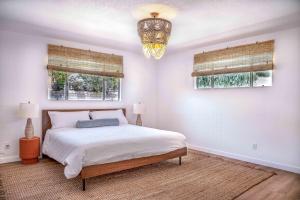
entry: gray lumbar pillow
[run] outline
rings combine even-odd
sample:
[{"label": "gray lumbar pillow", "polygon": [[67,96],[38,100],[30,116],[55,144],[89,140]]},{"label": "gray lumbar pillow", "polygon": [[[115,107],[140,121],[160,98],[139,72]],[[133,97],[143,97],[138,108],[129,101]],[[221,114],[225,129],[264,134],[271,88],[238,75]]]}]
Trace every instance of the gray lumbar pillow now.
[{"label": "gray lumbar pillow", "polygon": [[116,118],[113,118],[109,119],[99,119],[91,120],[77,121],[76,126],[76,128],[91,128],[95,127],[112,126],[119,126],[119,120]]}]

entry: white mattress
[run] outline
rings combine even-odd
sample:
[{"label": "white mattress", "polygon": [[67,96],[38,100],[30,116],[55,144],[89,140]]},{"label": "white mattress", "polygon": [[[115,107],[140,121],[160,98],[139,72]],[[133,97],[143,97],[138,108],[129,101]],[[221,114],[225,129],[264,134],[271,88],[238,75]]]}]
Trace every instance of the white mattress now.
[{"label": "white mattress", "polygon": [[127,125],[105,127],[93,128],[67,128],[49,129],[46,134],[42,149],[43,154],[45,154],[59,162],[65,166],[64,173],[67,178],[72,178],[78,176],[83,166],[88,166],[97,164],[101,164],[142,157],[163,154],[181,148],[186,147],[185,140],[185,136],[179,133],[169,131],[165,131],[151,128],[141,127],[127,124]]}]

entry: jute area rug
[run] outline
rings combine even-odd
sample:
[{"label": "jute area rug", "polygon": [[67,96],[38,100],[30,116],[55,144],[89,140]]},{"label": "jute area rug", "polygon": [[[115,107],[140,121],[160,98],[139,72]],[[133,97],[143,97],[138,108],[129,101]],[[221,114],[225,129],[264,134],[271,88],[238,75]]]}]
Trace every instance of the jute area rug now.
[{"label": "jute area rug", "polygon": [[265,180],[271,177],[274,173],[257,169],[253,166],[206,155],[193,151],[189,151],[188,156],[184,157],[182,165],[178,166],[178,158],[160,163],[103,176],[87,179],[87,191],[81,191],[81,180],[78,178],[68,180],[64,177],[63,170],[63,166],[52,160],[48,159],[41,160],[38,164],[30,165],[23,165],[19,163],[13,163],[0,165],[0,175],[3,187],[4,193],[3,199],[12,200],[24,199],[63,200],[69,200],[73,199],[78,200],[85,199],[92,200],[96,199],[107,200],[122,200],[126,199],[135,200],[140,199],[177,200],[186,199],[197,200],[201,199],[214,200],[223,199],[221,200],[234,199],[246,191]]}]

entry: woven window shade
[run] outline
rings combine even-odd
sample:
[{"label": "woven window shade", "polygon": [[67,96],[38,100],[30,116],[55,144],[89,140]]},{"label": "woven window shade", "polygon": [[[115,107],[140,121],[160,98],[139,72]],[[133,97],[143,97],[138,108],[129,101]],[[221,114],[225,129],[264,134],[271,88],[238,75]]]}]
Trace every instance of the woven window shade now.
[{"label": "woven window shade", "polygon": [[210,75],[219,74],[236,73],[257,71],[272,70],[273,68],[273,59],[274,43],[274,39],[269,41],[259,42],[252,44],[243,45],[214,51],[206,52],[194,55],[194,66],[192,75],[193,77]]},{"label": "woven window shade", "polygon": [[47,69],[50,70],[63,71],[67,72],[89,74],[103,76],[124,78],[123,69],[123,57],[121,56],[110,54],[101,53],[88,50],[84,50],[54,45],[48,45],[48,62]]}]

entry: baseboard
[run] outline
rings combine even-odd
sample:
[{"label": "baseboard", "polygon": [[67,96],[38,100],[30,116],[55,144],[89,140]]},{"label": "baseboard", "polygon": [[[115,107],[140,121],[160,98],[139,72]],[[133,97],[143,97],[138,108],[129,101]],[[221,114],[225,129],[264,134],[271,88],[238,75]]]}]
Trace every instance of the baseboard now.
[{"label": "baseboard", "polygon": [[300,174],[300,167],[296,166],[288,165],[276,162],[258,159],[253,157],[246,156],[244,155],[227,152],[209,148],[205,147],[202,147],[194,145],[188,143],[188,148],[196,150],[201,151],[208,153],[214,154],[226,157],[240,160],[248,162],[266,166],[283,170],[295,173]]},{"label": "baseboard", "polygon": [[[276,162],[258,159],[253,157],[246,156],[244,155],[227,152],[209,148],[205,147],[201,147],[196,145],[194,145],[187,143],[188,148],[208,153],[214,154],[231,158],[240,160],[257,164],[266,166],[283,170],[288,171],[295,173],[300,174],[300,167],[296,166],[289,165],[283,164]],[[20,159],[18,155],[15,155],[11,156],[6,156],[0,157],[0,164],[5,163],[20,161]]]},{"label": "baseboard", "polygon": [[0,164],[12,162],[20,161],[20,159],[18,155],[14,155],[10,156],[6,156],[0,157]]}]

